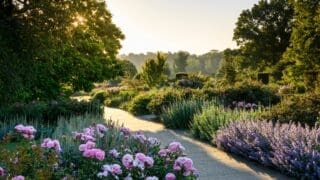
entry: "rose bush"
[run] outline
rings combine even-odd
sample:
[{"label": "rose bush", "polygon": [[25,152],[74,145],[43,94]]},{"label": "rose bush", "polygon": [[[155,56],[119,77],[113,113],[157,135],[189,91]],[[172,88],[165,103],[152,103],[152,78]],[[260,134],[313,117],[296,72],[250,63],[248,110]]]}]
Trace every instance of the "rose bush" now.
[{"label": "rose bush", "polygon": [[191,159],[186,157],[184,153],[185,149],[181,143],[177,142],[172,142],[165,148],[161,149],[159,140],[151,137],[147,137],[141,132],[133,133],[128,128],[118,127],[112,123],[106,124],[93,124],[81,131],[70,133],[69,136],[51,137],[39,140],[32,138],[37,129],[31,126],[17,125],[15,129],[15,133],[8,134],[1,143],[0,154],[5,156],[0,156],[0,178],[17,179],[165,179],[169,180],[180,179],[197,179],[197,171],[194,167]]}]

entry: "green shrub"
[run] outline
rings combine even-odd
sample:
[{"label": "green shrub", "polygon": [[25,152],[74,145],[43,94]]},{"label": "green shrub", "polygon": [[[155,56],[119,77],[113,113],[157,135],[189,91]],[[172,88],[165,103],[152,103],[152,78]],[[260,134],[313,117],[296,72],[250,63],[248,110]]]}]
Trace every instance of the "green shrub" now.
[{"label": "green shrub", "polygon": [[234,109],[234,110],[226,108],[221,105],[215,103],[208,106],[205,106],[202,110],[202,111],[194,115],[193,124],[192,122],[191,129],[192,135],[197,138],[208,141],[211,141],[214,136],[219,129],[227,125],[231,122],[236,120],[253,119],[258,119],[260,118],[263,111],[261,109],[257,110],[246,110]]},{"label": "green shrub", "polygon": [[149,114],[151,113],[148,108],[147,109],[149,103],[154,97],[153,93],[151,92],[147,92],[149,93],[143,93],[139,95],[134,97],[130,103],[128,105],[128,111],[135,115],[140,115]]},{"label": "green shrub", "polygon": [[152,113],[156,115],[159,115],[163,112],[164,108],[168,107],[171,104],[177,101],[181,100],[181,99],[183,95],[179,90],[171,89],[166,89],[164,90],[158,91],[156,96],[154,96],[148,104],[147,109]]},{"label": "green shrub", "polygon": [[109,94],[107,92],[103,91],[101,92],[99,92],[95,94],[94,95],[92,99],[101,102],[99,103],[104,103],[104,102],[107,98],[108,96],[109,98]]},{"label": "green shrub", "polygon": [[256,85],[248,84],[243,84],[238,86],[225,89],[224,91],[220,92],[220,96],[222,96],[226,105],[229,105],[233,103],[231,102],[238,101],[236,102],[244,101],[244,102],[260,104],[265,106],[269,106],[280,102],[280,97],[276,95],[277,94],[270,89],[265,86]]},{"label": "green shrub", "polygon": [[264,118],[272,120],[281,122],[282,123],[286,123],[291,121],[295,122],[306,123],[311,126],[313,126],[317,121],[318,116],[319,118],[320,106],[320,94],[318,93],[307,93],[309,94],[300,95],[296,95],[284,97],[284,98],[281,103],[275,106],[271,107],[271,110],[264,115]]},{"label": "green shrub", "polygon": [[185,100],[183,101],[179,101],[172,104],[169,107],[165,108],[164,112],[161,116],[161,120],[167,128],[178,129],[184,129],[189,128],[190,124],[192,123],[193,117],[194,114],[198,113],[206,102],[198,100]]},{"label": "green shrub", "polygon": [[28,120],[39,120],[43,121],[47,123],[55,123],[59,116],[64,116],[69,117],[75,115],[80,115],[88,113],[94,113],[101,114],[103,113],[103,109],[99,102],[95,101],[91,101],[89,102],[85,101],[81,101],[66,99],[59,99],[61,100],[46,102],[39,101],[35,101],[28,103],[16,103],[12,105],[0,107],[0,121],[4,121],[8,119],[12,119],[18,117],[24,117]]}]

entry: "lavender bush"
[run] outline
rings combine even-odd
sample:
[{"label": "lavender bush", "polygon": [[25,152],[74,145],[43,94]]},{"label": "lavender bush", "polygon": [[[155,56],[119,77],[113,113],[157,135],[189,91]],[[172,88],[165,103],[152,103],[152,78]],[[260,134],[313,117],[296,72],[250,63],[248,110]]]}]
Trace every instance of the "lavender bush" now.
[{"label": "lavender bush", "polygon": [[318,126],[313,128],[305,127],[291,123],[289,124],[283,124],[264,121],[238,121],[232,123],[227,127],[219,130],[215,140],[218,147],[225,150],[251,159],[268,166],[272,166],[288,174],[299,178],[308,179],[320,179],[320,153],[318,150],[320,139],[320,127]]}]

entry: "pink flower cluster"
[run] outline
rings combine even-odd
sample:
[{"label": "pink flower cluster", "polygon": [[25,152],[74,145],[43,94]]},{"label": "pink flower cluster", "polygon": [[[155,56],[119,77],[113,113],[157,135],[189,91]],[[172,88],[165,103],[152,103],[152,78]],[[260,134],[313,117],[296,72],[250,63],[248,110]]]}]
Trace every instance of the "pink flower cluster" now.
[{"label": "pink flower cluster", "polygon": [[144,170],[146,167],[149,168],[153,166],[154,162],[153,158],[145,155],[146,154],[140,153],[136,153],[135,158],[135,160],[131,154],[127,154],[123,156],[122,160],[122,164],[124,165],[126,169],[130,170],[134,167],[138,167],[139,169]]},{"label": "pink flower cluster", "polygon": [[103,150],[94,148],[96,144],[94,142],[90,141],[86,142],[85,144],[81,144],[79,147],[79,151],[83,152],[83,156],[89,158],[95,158],[101,161],[104,160],[105,156],[105,152]]},{"label": "pink flower cluster", "polygon": [[159,178],[155,176],[149,176],[144,179],[146,180],[159,180]]},{"label": "pink flower cluster", "polygon": [[44,139],[42,144],[41,145],[42,148],[53,149],[54,149],[58,152],[62,151],[61,150],[61,147],[59,141],[57,140],[53,140],[49,138],[45,138],[47,139]]},{"label": "pink flower cluster", "polygon": [[171,142],[167,148],[168,149],[161,149],[158,153],[159,156],[162,157],[166,157],[168,154],[173,153],[183,153],[183,152],[185,149],[181,144],[180,142]]},{"label": "pink flower cluster", "polygon": [[1,166],[0,168],[0,177],[5,175],[5,172],[3,168]]},{"label": "pink flower cluster", "polygon": [[153,137],[149,137],[147,140],[148,144],[150,147],[154,147],[160,145],[161,144],[159,140],[158,139]]},{"label": "pink flower cluster", "polygon": [[30,140],[34,139],[34,134],[36,133],[36,129],[32,126],[25,126],[21,124],[20,124],[16,126],[15,125],[15,130],[20,133],[21,133],[24,138]]},{"label": "pink flower cluster", "polygon": [[98,124],[96,125],[97,135],[98,133],[99,137],[103,137],[105,132],[107,131],[107,129],[104,125],[100,124]]},{"label": "pink flower cluster", "polygon": [[75,140],[76,139],[83,141],[81,142],[94,141],[96,140],[95,135],[96,133],[99,137],[103,137],[105,132],[107,131],[107,129],[104,125],[100,124],[95,125],[95,127],[90,127],[83,129],[83,133],[73,132],[73,136]]},{"label": "pink flower cluster", "polygon": [[81,144],[79,147],[79,151],[83,152],[87,150],[92,149],[95,147],[95,143],[91,141],[86,142],[85,144]]},{"label": "pink flower cluster", "polygon": [[118,158],[120,154],[116,149],[113,149],[109,151],[109,155],[110,155],[115,158]]},{"label": "pink flower cluster", "polygon": [[104,165],[102,169],[104,171],[97,174],[99,175],[97,175],[99,178],[106,177],[110,174],[109,173],[113,176],[114,176],[115,179],[118,179],[118,176],[116,176],[122,174],[121,166],[118,164],[114,164],[110,165]]},{"label": "pink flower cluster", "polygon": [[135,158],[135,160],[133,162],[133,166],[136,167],[141,168],[139,169],[144,170],[146,166],[147,167],[152,167],[154,163],[154,162],[153,158],[145,155],[146,154],[140,153],[136,153]]},{"label": "pink flower cluster", "polygon": [[104,160],[105,156],[105,152],[103,150],[99,149],[88,149],[83,152],[83,156],[87,158],[94,158],[100,160],[100,161]]},{"label": "pink flower cluster", "polygon": [[131,135],[131,133],[130,129],[125,127],[121,127],[120,130],[120,131],[123,135],[127,136]]},{"label": "pink flower cluster", "polygon": [[141,132],[137,132],[136,134],[132,135],[133,138],[143,144],[147,141],[147,137]]},{"label": "pink flower cluster", "polygon": [[176,180],[176,178],[175,174],[171,173],[167,173],[165,177],[165,180]]},{"label": "pink flower cluster", "polygon": [[193,162],[190,158],[186,157],[180,157],[176,159],[174,164],[173,169],[176,171],[183,171],[183,175],[186,176],[188,176],[197,171],[193,166]]},{"label": "pink flower cluster", "polygon": [[23,176],[20,175],[13,177],[12,180],[24,180],[26,178]]}]

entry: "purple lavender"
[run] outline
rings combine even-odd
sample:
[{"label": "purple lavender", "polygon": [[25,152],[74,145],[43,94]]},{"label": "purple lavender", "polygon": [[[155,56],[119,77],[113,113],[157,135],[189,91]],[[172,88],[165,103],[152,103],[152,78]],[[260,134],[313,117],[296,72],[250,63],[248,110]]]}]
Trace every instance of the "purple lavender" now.
[{"label": "purple lavender", "polygon": [[297,125],[292,123],[288,124],[282,124],[265,121],[238,121],[232,123],[227,127],[218,131],[216,138],[216,143],[218,147],[225,150],[251,159],[268,166],[272,166],[288,174],[304,179],[320,179],[320,152],[318,151],[320,143],[320,130],[319,126],[312,128],[306,126],[304,127],[299,124]]}]

